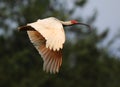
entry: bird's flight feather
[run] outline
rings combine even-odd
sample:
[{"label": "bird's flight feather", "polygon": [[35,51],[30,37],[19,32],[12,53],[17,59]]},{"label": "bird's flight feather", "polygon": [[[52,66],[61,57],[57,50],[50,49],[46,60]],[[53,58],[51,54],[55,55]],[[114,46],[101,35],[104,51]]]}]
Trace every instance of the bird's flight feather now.
[{"label": "bird's flight feather", "polygon": [[35,31],[27,31],[29,37],[31,41],[34,45],[38,51],[41,55],[43,59],[44,63],[43,68],[46,72],[54,73],[58,72],[62,62],[62,55],[61,50],[57,51],[50,50],[49,48],[46,48],[45,43],[46,45],[46,40],[45,39],[39,32]]},{"label": "bird's flight feather", "polygon": [[63,47],[63,45],[65,41],[65,35],[62,24],[59,21],[52,17],[49,18],[41,20],[37,20],[39,21],[32,23],[26,25],[28,26],[23,26],[19,29],[23,30],[25,30],[23,29],[28,30],[27,32],[30,39],[30,40],[41,55],[43,59],[44,63],[43,65],[43,69],[47,72],[55,73],[58,72],[62,62],[62,55],[61,50]]},{"label": "bird's flight feather", "polygon": [[52,17],[51,17],[49,18],[48,18],[41,20],[40,19],[36,22],[30,23],[25,26],[23,26],[19,27],[19,30],[23,30],[21,31],[27,30],[28,35],[30,40],[41,55],[43,59],[44,63],[43,65],[43,69],[47,72],[55,73],[58,72],[62,62],[62,55],[61,51],[63,47],[63,45],[65,41],[65,35],[62,24],[56,19]]}]

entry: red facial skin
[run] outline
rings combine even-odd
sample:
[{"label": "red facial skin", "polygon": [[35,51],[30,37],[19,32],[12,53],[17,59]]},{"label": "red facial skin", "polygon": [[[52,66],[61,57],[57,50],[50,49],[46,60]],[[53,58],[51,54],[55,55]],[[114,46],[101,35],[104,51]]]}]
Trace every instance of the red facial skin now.
[{"label": "red facial skin", "polygon": [[72,25],[73,24],[77,24],[79,22],[75,20],[71,20]]}]

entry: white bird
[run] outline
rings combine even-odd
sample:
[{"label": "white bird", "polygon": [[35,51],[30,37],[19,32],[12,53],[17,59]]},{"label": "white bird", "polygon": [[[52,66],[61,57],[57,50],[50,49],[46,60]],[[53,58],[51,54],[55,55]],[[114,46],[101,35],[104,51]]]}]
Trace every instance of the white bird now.
[{"label": "white bird", "polygon": [[80,24],[85,25],[89,27],[89,25],[82,23],[77,22],[76,20],[66,21],[67,22],[61,21],[53,17],[48,17],[50,18],[41,19],[43,20],[39,19],[38,18],[37,22],[30,23],[24,26],[19,27],[18,29],[21,31],[27,31],[27,33],[29,37],[30,40],[38,51],[41,56],[42,57],[44,62],[43,66],[43,70],[47,72],[54,73],[60,72],[59,71],[60,67],[62,63],[62,51],[63,45],[65,42],[65,33],[63,27],[63,26],[67,26],[71,25]]}]

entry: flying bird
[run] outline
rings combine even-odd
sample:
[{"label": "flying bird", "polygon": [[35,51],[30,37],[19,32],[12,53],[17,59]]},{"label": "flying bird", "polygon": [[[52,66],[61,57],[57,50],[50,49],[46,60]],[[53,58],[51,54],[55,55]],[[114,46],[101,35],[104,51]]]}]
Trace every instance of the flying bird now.
[{"label": "flying bird", "polygon": [[64,28],[62,27],[67,26],[74,25],[78,24],[88,26],[89,28],[89,25],[83,23],[79,23],[79,22],[75,20],[65,21],[65,22],[53,17],[48,17],[50,18],[40,19],[39,19],[35,22],[27,24],[28,25],[18,27],[18,30],[21,31],[27,31],[28,36],[30,40],[33,44],[41,56],[44,62],[43,66],[43,70],[47,72],[54,73],[60,72],[59,71],[60,67],[62,63],[62,51],[63,45],[65,42],[65,35]]}]

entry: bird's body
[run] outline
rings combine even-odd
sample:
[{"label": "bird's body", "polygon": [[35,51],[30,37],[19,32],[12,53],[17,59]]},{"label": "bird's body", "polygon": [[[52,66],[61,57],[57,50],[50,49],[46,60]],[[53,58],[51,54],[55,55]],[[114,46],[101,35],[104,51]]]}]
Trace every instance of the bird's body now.
[{"label": "bird's body", "polygon": [[28,24],[28,26],[31,26],[32,27],[42,35],[46,40],[46,47],[50,49],[50,50],[54,50],[55,52],[55,50],[59,51],[61,47],[62,50],[63,44],[65,41],[65,35],[62,24],[56,19],[52,17],[51,17],[49,18],[48,18],[41,20],[40,19],[36,22]]},{"label": "bird's body", "polygon": [[63,25],[68,25],[77,24],[78,22],[74,20],[65,22],[59,20],[53,17],[48,17],[50,18],[46,18],[41,20],[40,19],[36,22],[30,23],[25,26],[19,27],[19,30],[26,30],[28,34],[30,40],[41,55],[43,59],[44,63],[43,66],[43,70],[45,70],[47,72],[54,73],[58,72],[60,67],[62,63],[62,51],[63,45],[65,42],[65,33],[63,27]]}]

